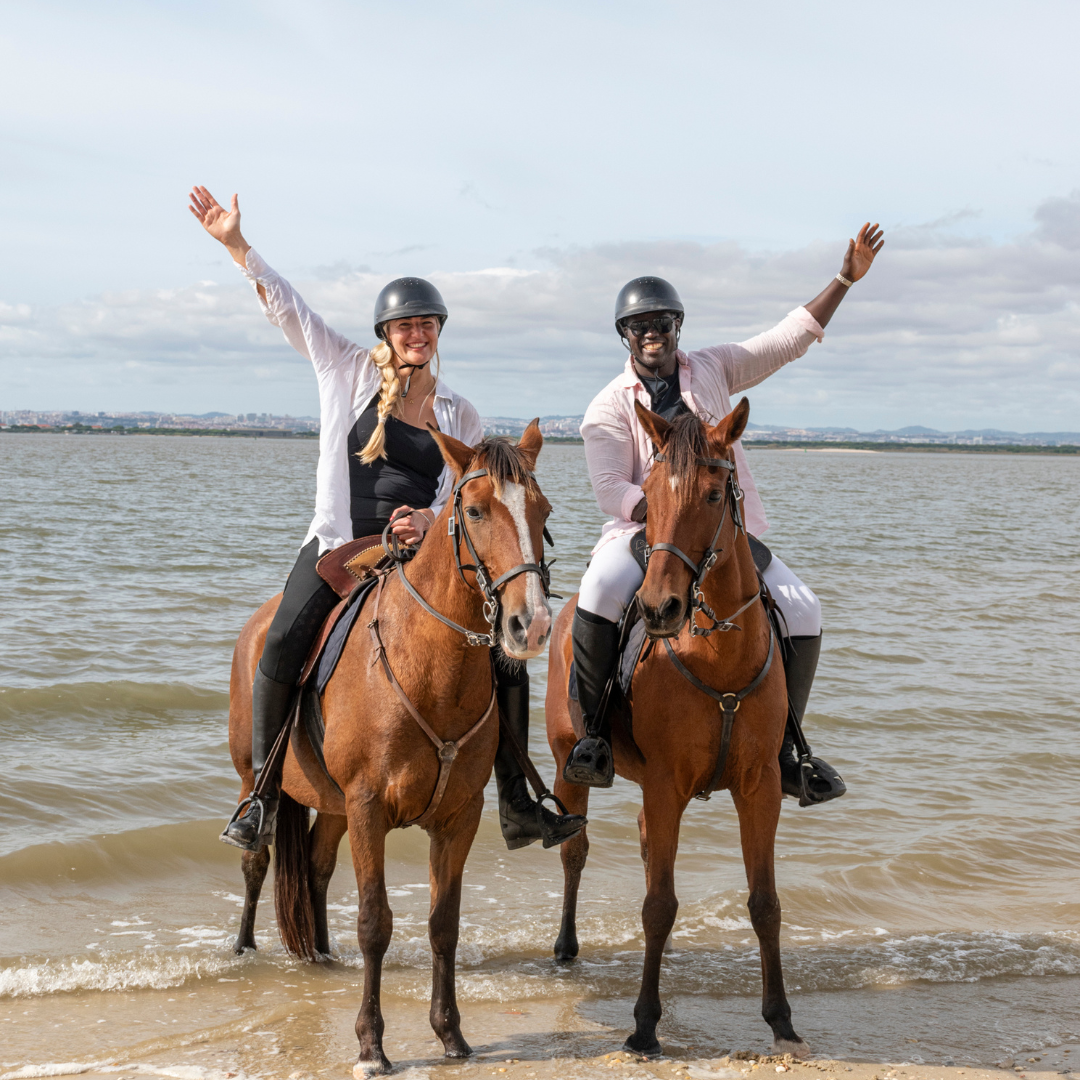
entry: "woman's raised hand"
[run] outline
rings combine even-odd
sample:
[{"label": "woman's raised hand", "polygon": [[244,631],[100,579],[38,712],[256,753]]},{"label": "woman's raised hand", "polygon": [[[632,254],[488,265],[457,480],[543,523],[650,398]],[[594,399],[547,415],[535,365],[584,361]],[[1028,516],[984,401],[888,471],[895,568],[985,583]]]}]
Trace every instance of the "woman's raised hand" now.
[{"label": "woman's raised hand", "polygon": [[857,239],[851,240],[843,262],[842,275],[853,282],[860,280],[868,271],[876,255],[884,245],[883,232],[876,223],[871,226],[868,221],[860,230]]},{"label": "woman's raised hand", "polygon": [[240,228],[240,213],[237,194],[232,194],[230,210],[223,208],[206,188],[196,184],[191,191],[189,209],[198,219],[207,232],[226,247],[237,263],[245,266],[245,258],[250,246],[243,238]]}]

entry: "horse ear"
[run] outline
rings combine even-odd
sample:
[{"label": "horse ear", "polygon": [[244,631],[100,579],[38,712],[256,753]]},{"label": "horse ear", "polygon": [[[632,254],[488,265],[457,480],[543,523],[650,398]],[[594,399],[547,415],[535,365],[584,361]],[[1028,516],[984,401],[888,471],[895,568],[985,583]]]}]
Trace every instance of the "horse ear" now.
[{"label": "horse ear", "polygon": [[537,458],[544,441],[539,425],[539,419],[535,418],[526,428],[517,445],[517,449],[527,461],[530,471],[534,471]]},{"label": "horse ear", "polygon": [[654,444],[658,449],[662,449],[671,427],[670,423],[659,415],[647,409],[639,402],[635,400],[634,405],[639,420]]},{"label": "horse ear", "polygon": [[464,443],[442,432],[432,425],[427,424],[429,431],[439,447],[445,462],[459,477],[464,475],[476,454],[475,450]]},{"label": "horse ear", "polygon": [[725,417],[714,427],[710,429],[708,433],[710,441],[715,441],[727,447],[739,439],[744,432],[747,424],[750,409],[748,399],[744,397],[729,414]]}]

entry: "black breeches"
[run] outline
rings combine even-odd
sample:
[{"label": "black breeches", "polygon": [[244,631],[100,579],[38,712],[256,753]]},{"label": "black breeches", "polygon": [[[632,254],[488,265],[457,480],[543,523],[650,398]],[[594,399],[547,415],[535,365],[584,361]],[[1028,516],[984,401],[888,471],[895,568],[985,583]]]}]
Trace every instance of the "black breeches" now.
[{"label": "black breeches", "polygon": [[286,583],[282,599],[268,631],[260,663],[263,673],[278,682],[295,683],[299,679],[303,666],[325,618],[340,599],[334,591],[315,571],[320,552],[318,538],[313,538],[301,551]]}]

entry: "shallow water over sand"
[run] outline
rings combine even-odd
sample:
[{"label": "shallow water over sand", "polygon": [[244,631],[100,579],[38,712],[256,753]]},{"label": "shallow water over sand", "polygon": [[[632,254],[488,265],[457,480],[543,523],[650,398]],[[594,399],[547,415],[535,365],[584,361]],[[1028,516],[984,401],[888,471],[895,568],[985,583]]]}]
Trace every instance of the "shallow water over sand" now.
[{"label": "shallow water over sand", "polygon": [[[233,640],[253,608],[280,587],[311,514],[316,448],[313,443],[8,435],[0,438],[0,569],[7,586],[0,655],[0,1067],[109,1058],[339,1076],[355,1057],[352,1031],[361,973],[355,938],[356,890],[345,846],[330,898],[337,964],[312,968],[287,959],[277,941],[269,897],[260,909],[259,955],[231,954],[242,889],[237,853],[215,841],[237,786],[226,748],[227,678]],[[777,846],[787,980],[797,1027],[820,1054],[935,1061],[988,1061],[1080,1036],[1080,803],[1076,733],[1078,608],[1069,586],[1080,566],[1080,460],[1035,457],[754,452],[749,457],[773,527],[765,539],[821,596],[827,634],[807,724],[811,742],[845,774],[850,794],[828,806],[804,810],[786,801]],[[559,968],[550,960],[562,887],[557,852],[507,852],[499,840],[493,788],[467,870],[459,967],[464,1033],[477,1046],[519,1044],[546,1057],[614,1051],[631,1026],[642,952],[639,912],[644,886],[636,838],[637,788],[622,781],[590,800],[592,849],[582,891],[579,963]],[[677,870],[681,907],[662,983],[668,1008],[660,1032],[673,1054],[765,1048],[769,1031],[757,1014],[758,966],[731,803],[723,795],[687,810]],[[426,1016],[428,985],[426,837],[413,829],[391,835],[389,877],[396,925],[385,987],[389,1055],[419,1065],[436,1055]],[[554,506],[555,590],[571,595],[600,524],[578,446],[548,446],[540,456],[539,480]],[[543,735],[544,662],[532,662],[533,755],[549,778],[553,768]]]}]

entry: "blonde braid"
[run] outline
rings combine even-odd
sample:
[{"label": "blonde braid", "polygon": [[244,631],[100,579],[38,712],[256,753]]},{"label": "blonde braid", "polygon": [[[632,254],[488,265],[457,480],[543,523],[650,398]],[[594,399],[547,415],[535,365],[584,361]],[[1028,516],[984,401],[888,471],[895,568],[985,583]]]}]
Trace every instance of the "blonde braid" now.
[{"label": "blonde braid", "polygon": [[370,464],[380,458],[386,458],[385,441],[385,422],[391,416],[400,416],[403,411],[401,404],[401,388],[395,363],[396,357],[394,351],[387,342],[381,341],[369,354],[372,361],[379,369],[382,377],[378,407],[378,423],[366,445],[357,456],[362,464]]}]

